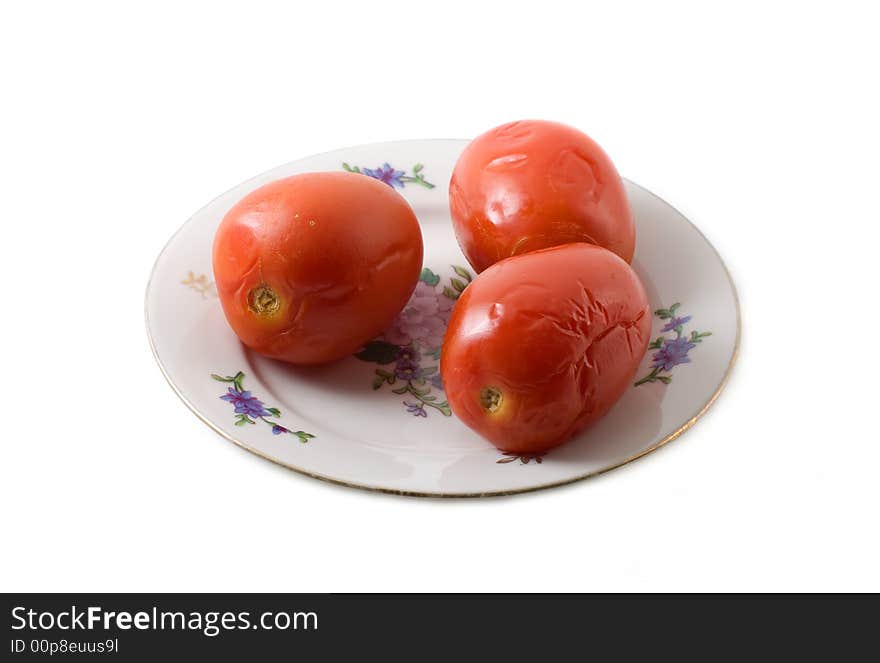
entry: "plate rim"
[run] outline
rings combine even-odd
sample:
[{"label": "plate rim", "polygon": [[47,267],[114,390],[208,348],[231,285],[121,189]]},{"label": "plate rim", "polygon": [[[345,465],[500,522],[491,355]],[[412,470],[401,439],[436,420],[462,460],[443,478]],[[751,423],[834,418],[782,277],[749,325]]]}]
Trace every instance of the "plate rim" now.
[{"label": "plate rim", "polygon": [[[717,249],[696,224],[669,202],[640,184],[622,176],[623,180],[671,208],[692,227],[714,253],[724,271],[732,292],[736,313],[736,332],[732,354],[721,380],[706,402],[687,420],[675,430],[651,446],[607,467],[558,481],[520,488],[474,492],[438,492],[397,489],[338,479],[305,469],[272,457],[227,433],[210,421],[185,397],[172,380],[157,350],[150,326],[149,307],[149,298],[155,274],[162,257],[180,233],[190,224],[200,211],[238,187],[286,165],[302,159],[296,159],[278,165],[233,186],[209,201],[187,219],[167,240],[155,259],[146,285],[144,299],[144,323],[151,352],[164,378],[176,395],[196,417],[221,437],[241,448],[263,459],[302,475],[336,485],[372,492],[411,497],[438,498],[465,498],[498,497],[535,492],[571,484],[601,475],[632,463],[665,446],[689,430],[714,404],[728,383],[739,354],[742,331],[741,307],[737,288],[729,269]],[[444,138],[428,139],[409,139],[368,143],[331,150],[301,157],[305,159],[350,149],[408,142],[466,142],[470,139]]]}]

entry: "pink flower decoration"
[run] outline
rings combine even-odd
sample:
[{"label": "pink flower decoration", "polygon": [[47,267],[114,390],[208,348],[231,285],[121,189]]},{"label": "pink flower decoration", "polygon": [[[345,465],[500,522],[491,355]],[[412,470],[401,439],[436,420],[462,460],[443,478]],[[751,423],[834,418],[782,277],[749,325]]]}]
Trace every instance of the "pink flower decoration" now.
[{"label": "pink flower decoration", "polygon": [[385,340],[395,345],[406,346],[415,343],[425,349],[441,347],[453,301],[420,280],[411,298],[401,313],[384,333]]}]

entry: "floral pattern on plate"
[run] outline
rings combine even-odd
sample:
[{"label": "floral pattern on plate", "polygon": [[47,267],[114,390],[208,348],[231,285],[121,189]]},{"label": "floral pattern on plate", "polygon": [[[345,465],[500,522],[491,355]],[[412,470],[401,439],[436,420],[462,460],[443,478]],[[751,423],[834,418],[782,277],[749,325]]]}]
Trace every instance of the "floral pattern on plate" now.
[{"label": "floral pattern on plate", "polygon": [[533,460],[538,464],[543,463],[543,458],[547,452],[535,453],[527,453],[523,454],[515,452],[503,452],[502,457],[495,461],[498,464],[504,464],[513,462],[519,460],[521,464],[528,464]]},{"label": "floral pattern on plate", "polygon": [[380,337],[369,342],[355,355],[358,359],[380,365],[375,371],[372,387],[376,391],[386,385],[394,387],[391,392],[408,397],[402,401],[408,414],[417,417],[427,417],[430,408],[448,417],[452,413],[447,401],[437,393],[444,391],[439,371],[439,361],[442,343],[452,306],[473,278],[469,271],[462,266],[452,265],[455,276],[449,278],[448,285],[441,286],[441,277],[428,268],[423,269],[416,288],[407,305],[391,325]]},{"label": "floral pattern on plate", "polygon": [[199,293],[204,300],[209,297],[218,297],[214,283],[204,274],[196,275],[193,271],[189,271],[187,277],[181,281],[181,284]]},{"label": "floral pattern on plate", "polygon": [[255,425],[258,420],[270,425],[273,435],[290,434],[297,436],[302,443],[307,443],[314,435],[300,430],[292,431],[276,422],[270,420],[270,417],[276,419],[281,417],[280,409],[273,407],[266,407],[262,401],[243,388],[244,373],[239,371],[233,376],[222,376],[215,374],[211,374],[212,378],[219,382],[231,384],[226,393],[218,398],[233,404],[237,426]]},{"label": "floral pattern on plate", "polygon": [[668,308],[662,308],[655,311],[654,315],[667,322],[661,329],[662,333],[675,332],[675,336],[671,338],[661,335],[649,344],[648,349],[657,351],[652,355],[652,370],[646,375],[634,383],[636,387],[649,383],[659,381],[665,384],[670,384],[673,378],[669,374],[675,366],[692,362],[689,353],[706,337],[711,336],[711,332],[699,332],[693,329],[688,336],[684,331],[684,327],[693,319],[690,315],[682,316],[677,313],[681,303],[676,303]]},{"label": "floral pattern on plate", "polygon": [[396,169],[387,162],[374,169],[351,166],[347,163],[343,162],[342,167],[345,171],[354,173],[363,174],[383,182],[394,188],[404,188],[406,183],[414,183],[429,189],[435,188],[434,184],[426,180],[423,173],[424,165],[420,163],[415,164],[412,169],[412,175],[407,175],[406,171]]}]

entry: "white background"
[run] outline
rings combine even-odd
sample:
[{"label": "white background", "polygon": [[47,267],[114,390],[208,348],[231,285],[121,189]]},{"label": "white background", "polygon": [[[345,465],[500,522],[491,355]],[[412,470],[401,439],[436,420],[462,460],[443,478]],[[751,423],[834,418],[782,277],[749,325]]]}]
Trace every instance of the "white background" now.
[{"label": "white background", "polygon": [[[878,38],[869,3],[721,3],[399,2],[242,3],[4,3],[0,16],[0,227],[2,231],[3,336],[0,489],[0,591],[667,590],[880,590],[878,383],[878,151]],[[713,409],[682,439],[628,467],[570,487],[510,498],[444,501],[386,496],[319,483],[261,460],[220,439],[190,413],[167,386],[149,351],[143,320],[143,293],[153,261],[170,235],[201,205],[246,178],[286,161],[352,144],[416,137],[470,137],[505,121],[529,117],[560,120],[584,129],[609,151],[622,174],[651,189],[687,214],[721,251],[738,285],[743,311],[743,346],[733,378]]]}]

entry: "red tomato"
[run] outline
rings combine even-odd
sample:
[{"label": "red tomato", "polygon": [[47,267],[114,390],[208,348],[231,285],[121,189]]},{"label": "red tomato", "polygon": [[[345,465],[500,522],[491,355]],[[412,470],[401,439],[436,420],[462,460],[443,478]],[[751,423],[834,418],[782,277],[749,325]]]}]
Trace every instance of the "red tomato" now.
[{"label": "red tomato", "polygon": [[364,175],[340,172],[323,172],[297,175],[265,185],[246,196],[228,212],[217,230],[213,250],[213,267],[218,292],[228,322],[244,344],[265,355],[297,364],[315,364],[335,360],[351,354],[389,325],[408,300],[415,287],[421,268],[423,250],[420,226],[408,203],[388,185]]},{"label": "red tomato", "polygon": [[652,326],[649,305],[642,283],[630,266],[609,250],[579,242],[512,257],[494,264],[469,284],[455,306],[446,332],[441,359],[441,375],[450,407],[463,422],[505,452],[538,453],[561,443],[605,414],[631,384],[648,344]]},{"label": "red tomato", "polygon": [[458,242],[471,265],[478,273],[501,259],[539,249],[574,242],[587,242],[608,248],[629,263],[632,259],[635,243],[635,230],[631,211],[622,181],[609,157],[591,138],[576,129],[553,122],[530,120],[502,125],[474,139],[460,155],[451,178],[449,191],[450,209]]}]

